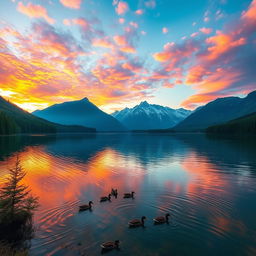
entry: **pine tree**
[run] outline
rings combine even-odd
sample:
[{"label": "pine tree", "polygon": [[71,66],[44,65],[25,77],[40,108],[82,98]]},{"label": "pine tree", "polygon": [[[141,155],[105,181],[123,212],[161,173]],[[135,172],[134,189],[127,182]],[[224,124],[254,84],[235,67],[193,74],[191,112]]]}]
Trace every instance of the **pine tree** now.
[{"label": "pine tree", "polygon": [[0,190],[0,240],[5,239],[11,242],[17,242],[17,240],[28,239],[32,236],[33,230],[32,222],[32,218],[34,210],[38,207],[38,198],[31,195],[31,190],[30,192],[29,187],[21,183],[26,174],[21,165],[18,156],[14,168],[9,170],[10,174],[6,182]]}]

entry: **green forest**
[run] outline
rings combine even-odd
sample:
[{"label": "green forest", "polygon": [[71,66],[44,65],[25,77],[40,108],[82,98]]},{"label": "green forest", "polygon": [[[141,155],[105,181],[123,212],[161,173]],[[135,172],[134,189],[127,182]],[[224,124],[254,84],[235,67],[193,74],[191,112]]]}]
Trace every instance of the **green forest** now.
[{"label": "green forest", "polygon": [[209,127],[206,131],[209,133],[220,133],[239,134],[256,134],[256,113],[254,113],[235,119],[223,124]]},{"label": "green forest", "polygon": [[14,120],[6,115],[3,111],[0,111],[0,135],[7,135],[16,133],[20,130],[19,129]]},{"label": "green forest", "polygon": [[93,128],[89,128],[81,126],[72,126],[56,124],[35,116],[13,104],[1,97],[0,98],[0,135],[7,135],[19,133],[46,133],[69,132],[93,132],[97,131]]}]

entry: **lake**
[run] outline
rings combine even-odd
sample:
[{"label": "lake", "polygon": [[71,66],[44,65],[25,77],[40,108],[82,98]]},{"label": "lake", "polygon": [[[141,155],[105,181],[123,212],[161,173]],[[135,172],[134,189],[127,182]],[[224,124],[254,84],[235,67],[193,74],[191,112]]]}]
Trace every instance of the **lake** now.
[{"label": "lake", "polygon": [[[256,255],[256,138],[215,138],[200,134],[178,134],[174,135],[162,134],[110,134],[74,135],[20,136],[0,137],[0,183],[3,182],[9,168],[13,167],[17,154],[19,155],[22,165],[27,172],[24,182],[30,186],[34,195],[40,197],[40,207],[34,218],[36,229],[35,237],[32,241],[30,254],[38,256],[45,255],[101,255],[100,244],[105,241],[120,239],[120,251],[114,250],[106,255],[141,255],[145,256],[194,255]],[[146,215],[145,227],[129,229],[127,224],[130,219],[139,218]],[[153,218],[166,213],[171,215],[169,224],[153,225]],[[112,188],[117,188],[119,194],[109,202],[100,203],[98,198],[109,194]],[[91,200],[94,202],[92,211],[78,212],[79,204],[87,203]],[[123,199],[123,193],[136,191],[134,199]]]}]

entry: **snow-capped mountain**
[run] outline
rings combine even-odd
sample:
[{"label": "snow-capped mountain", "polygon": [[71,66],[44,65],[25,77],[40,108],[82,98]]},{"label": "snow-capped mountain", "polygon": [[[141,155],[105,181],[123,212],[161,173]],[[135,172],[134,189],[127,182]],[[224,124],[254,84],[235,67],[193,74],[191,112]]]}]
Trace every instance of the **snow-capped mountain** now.
[{"label": "snow-capped mountain", "polygon": [[167,107],[162,106],[153,104],[150,104],[146,101],[144,101],[132,108],[126,108],[120,111],[117,111],[111,114],[114,117],[130,130],[136,130],[159,129],[163,129],[170,128],[176,125],[190,115],[191,111],[182,108],[178,109],[174,109]]}]

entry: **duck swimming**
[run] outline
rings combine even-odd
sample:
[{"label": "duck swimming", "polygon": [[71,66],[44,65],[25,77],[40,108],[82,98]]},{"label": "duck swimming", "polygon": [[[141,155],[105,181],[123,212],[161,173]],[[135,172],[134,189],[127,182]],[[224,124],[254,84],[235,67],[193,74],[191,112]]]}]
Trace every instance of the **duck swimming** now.
[{"label": "duck swimming", "polygon": [[146,218],[147,217],[143,216],[142,215],[141,220],[137,219],[130,220],[128,223],[129,227],[135,227],[144,226],[144,221]]},{"label": "duck swimming", "polygon": [[115,196],[116,199],[118,194],[117,189],[113,189],[112,187],[111,194],[111,195]]},{"label": "duck swimming", "polygon": [[92,207],[93,202],[91,201],[90,200],[87,206],[87,204],[83,205],[80,205],[79,207],[79,211],[81,211],[90,210]]},{"label": "duck swimming", "polygon": [[100,198],[100,202],[110,201],[111,199],[111,194],[107,195],[109,196],[105,196]]},{"label": "duck swimming", "polygon": [[123,198],[134,198],[134,196],[135,192],[133,191],[130,193],[125,193]]},{"label": "duck swimming", "polygon": [[164,216],[159,216],[154,218],[153,220],[155,223],[156,224],[168,223],[169,222],[169,218],[170,214],[168,213]]},{"label": "duck swimming", "polygon": [[118,249],[119,247],[119,245],[120,241],[118,240],[114,241],[112,241],[106,242],[101,244],[101,248],[105,250],[107,250]]}]

